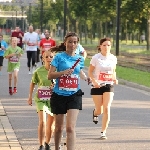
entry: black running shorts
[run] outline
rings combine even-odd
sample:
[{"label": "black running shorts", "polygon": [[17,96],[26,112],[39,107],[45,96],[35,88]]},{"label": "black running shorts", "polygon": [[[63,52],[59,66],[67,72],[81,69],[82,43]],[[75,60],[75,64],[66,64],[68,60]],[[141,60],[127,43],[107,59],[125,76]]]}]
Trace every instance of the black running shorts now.
[{"label": "black running shorts", "polygon": [[0,66],[3,66],[3,61],[4,57],[2,56],[0,56]]},{"label": "black running shorts", "polygon": [[51,112],[54,114],[66,114],[67,112],[67,110],[71,109],[75,109],[82,110],[82,91],[80,90],[78,91],[74,94],[70,96],[67,96],[59,95],[53,92],[51,96],[50,102]]},{"label": "black running shorts", "polygon": [[91,95],[103,95],[103,93],[108,92],[114,92],[114,86],[110,84],[106,84],[106,85],[99,88],[92,88],[91,91]]}]

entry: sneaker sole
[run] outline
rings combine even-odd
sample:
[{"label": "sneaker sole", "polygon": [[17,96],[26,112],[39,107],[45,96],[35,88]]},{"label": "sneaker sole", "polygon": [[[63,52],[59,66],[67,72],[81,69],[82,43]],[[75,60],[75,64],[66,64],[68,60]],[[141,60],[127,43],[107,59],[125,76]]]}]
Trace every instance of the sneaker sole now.
[{"label": "sneaker sole", "polygon": [[100,137],[100,140],[106,140],[108,138],[106,137]]}]

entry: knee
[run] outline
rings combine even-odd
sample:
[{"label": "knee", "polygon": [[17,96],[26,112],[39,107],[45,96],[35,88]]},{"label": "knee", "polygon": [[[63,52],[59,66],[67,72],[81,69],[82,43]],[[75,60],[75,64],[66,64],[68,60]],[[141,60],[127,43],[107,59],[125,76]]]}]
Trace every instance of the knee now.
[{"label": "knee", "polygon": [[55,132],[62,132],[63,130],[63,126],[59,126],[55,125]]},{"label": "knee", "polygon": [[105,107],[103,109],[103,113],[105,114],[109,114],[110,112],[110,106]]},{"label": "knee", "polygon": [[66,128],[66,132],[69,133],[73,133],[75,129],[73,129],[75,128],[70,126]]},{"label": "knee", "polygon": [[39,126],[42,127],[45,125],[45,122],[42,120],[39,121]]}]

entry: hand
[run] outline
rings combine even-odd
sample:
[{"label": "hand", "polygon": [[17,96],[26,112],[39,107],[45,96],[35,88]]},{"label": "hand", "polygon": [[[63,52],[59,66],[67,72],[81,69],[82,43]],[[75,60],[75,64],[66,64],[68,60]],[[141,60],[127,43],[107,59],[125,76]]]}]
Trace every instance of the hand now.
[{"label": "hand", "polygon": [[118,84],[118,80],[116,79],[117,80],[113,80],[114,84]]},{"label": "hand", "polygon": [[93,84],[94,88],[100,88],[101,86],[97,83],[99,82],[94,81]]},{"label": "hand", "polygon": [[22,35],[23,34],[19,33],[19,37],[22,37]]},{"label": "hand", "polygon": [[32,106],[32,98],[29,98],[27,101],[28,105]]},{"label": "hand", "polygon": [[67,75],[71,75],[73,73],[74,69],[68,69],[62,72],[64,73],[62,74]]},{"label": "hand", "polygon": [[85,80],[88,82],[88,85],[92,83],[92,81],[89,77]]},{"label": "hand", "polygon": [[2,48],[0,49],[5,50],[5,47],[3,46],[0,47]]}]

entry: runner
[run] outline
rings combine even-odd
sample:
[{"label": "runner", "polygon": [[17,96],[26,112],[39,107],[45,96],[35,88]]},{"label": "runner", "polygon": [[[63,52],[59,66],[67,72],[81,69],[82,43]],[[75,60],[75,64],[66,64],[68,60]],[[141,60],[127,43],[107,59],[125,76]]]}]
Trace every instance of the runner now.
[{"label": "runner", "polygon": [[40,46],[39,48],[40,44],[40,40],[41,42],[42,37],[40,29],[36,29],[36,33],[38,34],[38,40],[37,53],[36,66],[37,68],[38,66],[39,61],[40,63]]},{"label": "runner", "polygon": [[[4,56],[7,60],[8,58],[8,66],[7,70],[9,74],[9,94],[11,95],[17,93],[17,87],[18,77],[18,73],[20,66],[20,57],[22,56],[23,52],[23,50],[19,47],[17,45],[17,41],[18,41],[17,37],[12,37],[11,40],[11,45],[12,46],[8,47],[9,48],[5,51]],[[14,75],[14,88],[12,92],[12,78]]]},{"label": "runner", "polygon": [[[27,65],[29,69],[29,74],[30,74],[34,73],[35,69],[35,65],[37,54],[38,39],[38,35],[37,33],[33,31],[33,26],[29,26],[29,32],[25,33],[24,38],[24,40],[23,38],[25,44],[26,44],[27,60]],[[32,73],[31,70],[31,58],[32,60]]]},{"label": "runner", "polygon": [[[110,107],[113,99],[114,93],[114,88],[113,84],[117,84],[118,82],[117,78],[116,80],[116,75],[115,68],[116,70],[117,59],[114,55],[110,53],[111,45],[111,43],[110,38],[104,38],[100,40],[100,44],[99,46],[100,50],[99,53],[94,55],[91,60],[88,72],[88,74],[92,81],[93,86],[91,90],[91,94],[95,105],[95,109],[93,111],[93,121],[96,125],[98,122],[98,115],[102,114],[103,112],[102,120],[102,124],[101,135],[100,139],[103,140],[103,139],[107,139],[106,134],[106,130],[108,126],[110,119]],[[95,72],[95,76],[94,74]]]},{"label": "runner", "polygon": [[19,27],[16,27],[15,31],[13,31],[11,37],[17,37],[18,41],[17,46],[20,46],[18,47],[23,48],[23,45],[22,41],[24,34],[20,29]]},{"label": "runner", "polygon": [[50,38],[50,34],[48,30],[46,30],[45,33],[45,38],[43,38],[40,42],[40,46],[41,54],[42,56],[45,51],[50,49],[51,47],[56,45],[55,39],[54,41],[52,38],[51,36]]},{"label": "runner", "polygon": [[[34,97],[35,102],[39,119],[39,123],[38,132],[39,141],[40,145],[39,150],[46,150],[50,150],[50,147],[49,143],[54,129],[53,130],[54,119],[53,115],[51,112],[50,103],[49,98],[50,100],[51,90],[53,85],[51,81],[47,79],[48,71],[50,67],[50,63],[52,60],[54,56],[54,53],[53,53],[48,50],[43,53],[43,59],[44,65],[41,67],[35,70],[34,75],[33,73],[32,79],[30,85],[30,89],[28,101],[28,104],[32,106],[32,96],[35,85],[38,85],[38,89],[37,92]],[[47,123],[46,120],[46,114],[48,114],[47,119]],[[45,145],[45,149],[44,148],[44,140],[45,140]],[[46,139],[43,138],[46,134]],[[46,127],[46,133],[44,132],[45,130]]]},{"label": "runner", "polygon": [[3,40],[3,36],[4,35],[0,34],[0,75],[2,75],[1,71],[2,69],[4,56],[3,58],[4,55],[4,52],[8,46],[6,42]]},{"label": "runner", "polygon": [[80,43],[79,42],[75,53],[78,54],[79,54],[84,57],[84,60],[87,56],[87,52],[86,51]]},{"label": "runner", "polygon": [[[79,76],[82,71],[82,69],[84,66],[84,59],[80,55],[76,55],[75,52],[76,49],[78,44],[78,37],[76,33],[69,33],[64,37],[64,42],[60,46],[52,47],[52,51],[64,51],[66,52],[57,53],[51,64],[51,67],[48,76],[49,79],[56,79],[56,84],[53,90],[53,92],[50,101],[53,115],[54,113],[55,123],[55,135],[54,139],[55,143],[55,150],[59,150],[59,147],[61,140],[63,128],[64,118],[67,114],[66,121],[66,130],[67,134],[66,145],[68,150],[74,150],[75,148],[75,139],[76,135],[75,133],[75,129],[77,118],[79,112],[82,108],[82,97],[83,93],[80,88]],[[84,74],[83,77],[84,79],[88,79],[87,78]]]}]

